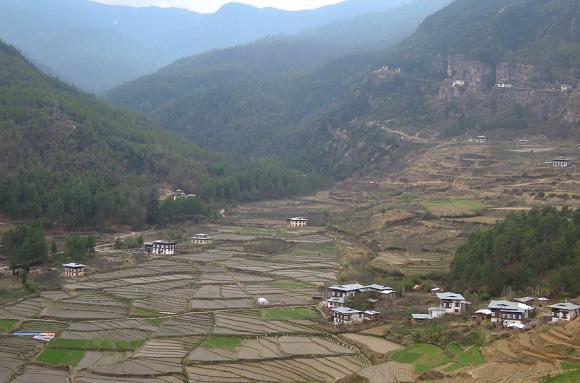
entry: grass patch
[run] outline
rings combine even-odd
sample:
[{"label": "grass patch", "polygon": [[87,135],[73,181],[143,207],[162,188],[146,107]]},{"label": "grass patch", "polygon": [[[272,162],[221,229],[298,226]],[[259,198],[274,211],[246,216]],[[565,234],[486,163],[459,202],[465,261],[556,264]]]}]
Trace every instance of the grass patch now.
[{"label": "grass patch", "polygon": [[13,320],[0,320],[0,331],[4,331],[11,330],[18,322],[19,321]]},{"label": "grass patch", "polygon": [[441,216],[459,216],[469,214],[476,214],[482,210],[487,206],[479,200],[461,199],[456,199],[452,200],[423,202],[421,205],[424,209],[428,210],[432,213]]},{"label": "grass patch", "polygon": [[544,380],[544,383],[580,383],[580,370],[572,370],[572,371],[564,373],[554,377]]},{"label": "grass patch", "polygon": [[297,281],[276,281],[271,283],[272,286],[277,288],[290,290],[295,289],[302,289],[310,287],[310,285],[306,283]]},{"label": "grass patch", "polygon": [[580,370],[580,363],[574,363],[563,361],[562,361],[560,365],[560,367],[564,370]]},{"label": "grass patch", "polygon": [[467,350],[458,355],[456,359],[457,362],[464,365],[474,365],[478,366],[484,364],[485,362],[479,346],[472,346]]},{"label": "grass patch", "polygon": [[456,343],[449,344],[445,350],[435,345],[422,343],[417,343],[395,352],[392,355],[392,360],[397,362],[410,364],[414,365],[417,373],[421,373],[444,365],[452,361],[453,364],[445,368],[443,372],[452,372],[467,366],[474,365],[476,366],[484,364],[484,360],[479,346],[473,346],[466,350]]},{"label": "grass patch", "polygon": [[130,315],[132,317],[140,317],[144,318],[151,317],[158,317],[161,315],[157,312],[151,311],[141,308],[137,307],[132,307]]},{"label": "grass patch", "polygon": [[241,337],[233,336],[215,336],[211,335],[202,343],[202,347],[209,349],[219,348],[227,350],[234,352],[241,345],[242,339]]},{"label": "grass patch", "polygon": [[163,321],[159,318],[148,318],[150,319],[145,319],[145,322],[151,325],[155,326],[159,326],[162,322]]},{"label": "grass patch", "polygon": [[444,369],[443,368],[443,372],[448,373],[450,373],[458,370],[466,366],[456,363],[449,366]]},{"label": "grass patch", "polygon": [[300,319],[313,320],[319,318],[319,313],[313,309],[307,308],[275,308],[273,309],[268,309],[263,311],[263,318],[267,320],[302,320]]},{"label": "grass patch", "polygon": [[414,366],[417,373],[421,373],[443,365],[449,362],[450,360],[449,356],[439,347],[429,344],[417,343],[395,352],[392,355],[392,360],[397,362],[415,365]]},{"label": "grass patch", "polygon": [[142,340],[135,340],[131,341],[121,340],[96,340],[72,339],[54,338],[49,344],[48,348],[51,349],[82,350],[91,350],[114,351],[131,351],[141,346],[143,342]]},{"label": "grass patch", "polygon": [[41,362],[47,363],[51,365],[58,366],[77,366],[83,358],[85,354],[85,350],[73,350],[50,348],[46,348],[42,353],[38,355],[36,359]]}]

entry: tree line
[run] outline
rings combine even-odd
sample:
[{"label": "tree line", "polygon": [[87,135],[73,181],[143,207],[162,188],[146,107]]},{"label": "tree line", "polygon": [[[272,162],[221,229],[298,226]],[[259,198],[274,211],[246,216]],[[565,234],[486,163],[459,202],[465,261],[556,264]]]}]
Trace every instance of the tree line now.
[{"label": "tree line", "polygon": [[580,293],[580,222],[580,210],[573,210],[566,208],[561,210],[551,207],[533,209],[528,212],[511,214],[505,220],[494,225],[490,230],[473,233],[465,244],[458,249],[452,264],[450,277],[454,287],[485,293],[497,297],[508,287],[521,292],[540,289],[545,293],[575,297]]}]

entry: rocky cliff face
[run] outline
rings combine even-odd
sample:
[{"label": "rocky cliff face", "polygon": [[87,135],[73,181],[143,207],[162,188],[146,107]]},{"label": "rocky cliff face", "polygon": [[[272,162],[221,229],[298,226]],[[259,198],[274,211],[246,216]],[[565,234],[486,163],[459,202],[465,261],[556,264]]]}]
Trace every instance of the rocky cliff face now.
[{"label": "rocky cliff face", "polygon": [[549,74],[541,68],[526,64],[519,64],[501,63],[495,66],[485,63],[467,59],[461,55],[454,55],[443,58],[438,58],[434,64],[435,71],[441,73],[444,67],[445,79],[426,89],[429,104],[433,107],[447,109],[451,104],[457,113],[467,113],[471,115],[484,115],[495,114],[509,111],[515,104],[523,106],[528,113],[541,120],[556,120],[566,123],[580,124],[580,93],[576,88],[576,83],[563,83]]}]

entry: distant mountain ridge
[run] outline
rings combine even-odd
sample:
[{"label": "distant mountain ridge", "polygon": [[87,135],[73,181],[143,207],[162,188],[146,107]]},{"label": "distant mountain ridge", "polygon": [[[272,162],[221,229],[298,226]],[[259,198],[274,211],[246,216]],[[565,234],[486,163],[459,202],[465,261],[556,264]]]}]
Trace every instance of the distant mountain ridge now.
[{"label": "distant mountain ridge", "polygon": [[16,46],[29,58],[47,68],[63,80],[89,91],[100,93],[122,83],[153,72],[179,58],[213,49],[237,45],[270,35],[282,33],[294,33],[321,25],[331,21],[381,9],[387,9],[404,3],[409,0],[349,0],[343,3],[314,10],[290,12],[269,8],[261,9],[239,4],[229,4],[214,14],[201,14],[179,9],[140,8],[104,5],[87,0],[0,0],[0,38]]},{"label": "distant mountain ridge", "polygon": [[[512,137],[524,134],[546,134],[575,139],[580,138],[580,31],[575,20],[580,20],[580,3],[575,0],[457,0],[425,19],[413,34],[394,47],[373,53],[354,53],[313,69],[302,67],[303,74],[287,76],[283,74],[256,77],[241,70],[229,70],[201,73],[194,66],[203,61],[201,56],[180,61],[155,74],[125,85],[110,94],[111,99],[147,113],[168,129],[193,137],[204,146],[239,151],[247,155],[258,153],[275,153],[296,165],[339,176],[345,176],[385,159],[397,144],[388,128],[431,137],[449,137],[488,133],[499,137]],[[156,101],[147,102],[153,93]],[[265,47],[258,43],[249,47]],[[225,52],[216,52],[214,58]]]},{"label": "distant mountain ridge", "polygon": [[413,33],[417,25],[429,14],[448,4],[448,0],[417,0],[384,12],[367,14],[335,22],[295,35],[285,35],[262,39],[252,43],[180,59],[155,73],[118,87],[106,95],[109,100],[122,105],[131,107],[157,120],[164,128],[183,134],[204,146],[221,151],[231,151],[248,156],[261,155],[276,155],[280,153],[274,142],[285,141],[290,132],[306,127],[332,107],[365,72],[365,68],[371,69],[377,54],[365,51],[388,48]]}]

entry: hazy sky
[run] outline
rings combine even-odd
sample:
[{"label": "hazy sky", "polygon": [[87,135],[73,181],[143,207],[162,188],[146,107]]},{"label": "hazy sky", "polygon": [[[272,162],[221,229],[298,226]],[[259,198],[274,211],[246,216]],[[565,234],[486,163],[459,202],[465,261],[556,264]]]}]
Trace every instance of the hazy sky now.
[{"label": "hazy sky", "polygon": [[327,5],[339,3],[345,0],[93,0],[101,3],[110,4],[134,6],[148,6],[171,7],[183,8],[199,12],[207,13],[214,12],[226,3],[235,2],[249,4],[258,7],[273,7],[288,10],[312,9]]}]

